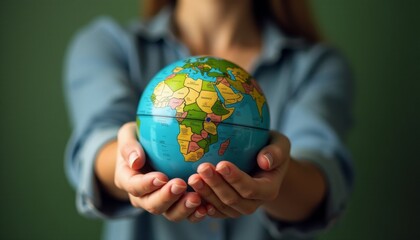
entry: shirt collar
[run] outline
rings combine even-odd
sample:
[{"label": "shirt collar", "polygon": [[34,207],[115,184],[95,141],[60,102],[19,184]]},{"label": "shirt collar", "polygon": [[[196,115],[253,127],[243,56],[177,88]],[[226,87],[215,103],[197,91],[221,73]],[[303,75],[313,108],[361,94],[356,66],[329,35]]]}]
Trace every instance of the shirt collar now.
[{"label": "shirt collar", "polygon": [[284,49],[292,49],[303,48],[305,41],[301,38],[294,38],[287,35],[278,27],[270,20],[266,20],[263,24],[263,47],[261,55],[259,62],[273,62],[277,60],[281,55]]}]

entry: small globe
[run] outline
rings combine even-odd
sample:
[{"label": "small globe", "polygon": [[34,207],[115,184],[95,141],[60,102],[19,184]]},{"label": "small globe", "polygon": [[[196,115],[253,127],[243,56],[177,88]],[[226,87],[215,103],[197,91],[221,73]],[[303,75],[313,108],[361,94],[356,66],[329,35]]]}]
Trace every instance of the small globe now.
[{"label": "small globe", "polygon": [[260,149],[267,144],[269,136],[269,112],[265,96],[255,80],[245,70],[233,63],[223,59],[207,57],[192,57],[170,64],[157,73],[144,90],[139,103],[137,113],[137,121],[139,140],[147,155],[148,160],[153,168],[164,173],[170,178],[178,177],[187,180],[189,176],[195,173],[199,164],[209,162],[215,165],[223,159],[232,162],[242,170],[248,173],[253,170],[256,164],[256,157]]}]

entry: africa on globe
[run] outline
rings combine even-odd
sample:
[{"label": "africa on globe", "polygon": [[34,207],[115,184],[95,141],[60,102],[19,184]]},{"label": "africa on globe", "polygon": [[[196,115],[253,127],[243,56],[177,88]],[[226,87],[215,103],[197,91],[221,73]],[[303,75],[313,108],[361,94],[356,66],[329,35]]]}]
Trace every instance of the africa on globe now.
[{"label": "africa on globe", "polygon": [[198,166],[204,162],[210,162],[214,165],[223,160],[231,161],[242,170],[249,173],[255,166],[257,154],[262,147],[266,145],[269,137],[269,111],[264,94],[252,76],[240,67],[233,63],[223,59],[205,56],[207,57],[191,57],[168,65],[155,75],[143,92],[137,109],[137,121],[139,140],[147,155],[147,159],[153,168],[164,173],[170,178],[178,177],[186,180],[191,175],[195,173]]}]

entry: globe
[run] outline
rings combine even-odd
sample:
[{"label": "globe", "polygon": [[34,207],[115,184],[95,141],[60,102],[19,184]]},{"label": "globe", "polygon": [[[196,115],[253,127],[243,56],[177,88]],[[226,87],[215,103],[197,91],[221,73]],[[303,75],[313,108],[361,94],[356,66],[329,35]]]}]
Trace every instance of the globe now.
[{"label": "globe", "polygon": [[240,67],[233,63],[223,59],[207,56],[203,57],[191,57],[173,63],[165,67],[153,77],[142,93],[137,110],[137,123],[139,140],[146,153],[151,166],[158,171],[165,173],[170,178],[180,178],[187,180],[189,176],[196,172],[197,167],[204,162],[209,162],[215,165],[222,160],[230,161],[245,172],[249,173],[256,167],[256,157],[260,149],[267,144],[269,136],[269,112],[265,96],[257,83],[250,74]]}]

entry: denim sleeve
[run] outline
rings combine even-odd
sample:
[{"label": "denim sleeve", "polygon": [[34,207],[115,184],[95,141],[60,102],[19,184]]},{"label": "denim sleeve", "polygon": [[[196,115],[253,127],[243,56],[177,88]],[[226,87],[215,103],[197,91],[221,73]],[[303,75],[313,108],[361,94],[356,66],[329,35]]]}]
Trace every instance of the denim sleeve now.
[{"label": "denim sleeve", "polygon": [[347,63],[337,52],[326,47],[318,46],[313,49],[301,62],[296,72],[298,81],[294,84],[284,114],[280,129],[290,139],[292,147],[291,152],[292,157],[297,160],[307,160],[318,166],[326,178],[328,191],[324,202],[312,217],[304,222],[296,224],[289,224],[267,220],[271,232],[275,235],[291,235],[305,237],[311,236],[333,224],[344,210],[352,188],[353,180],[353,169],[349,153],[343,143],[352,123],[352,76]]},{"label": "denim sleeve", "polygon": [[128,65],[124,59],[124,46],[115,36],[124,36],[124,32],[117,27],[110,19],[100,19],[80,31],[73,40],[69,48],[65,64],[64,89],[71,119],[72,135],[67,147],[65,166],[67,177],[76,190],[76,201],[79,212],[89,217],[117,217],[136,213],[140,211],[130,207],[129,203],[115,202],[100,191],[94,172],[94,161],[99,150],[108,142],[116,139],[118,130],[121,125],[135,119],[135,112],[138,96],[129,80],[128,71]]}]

